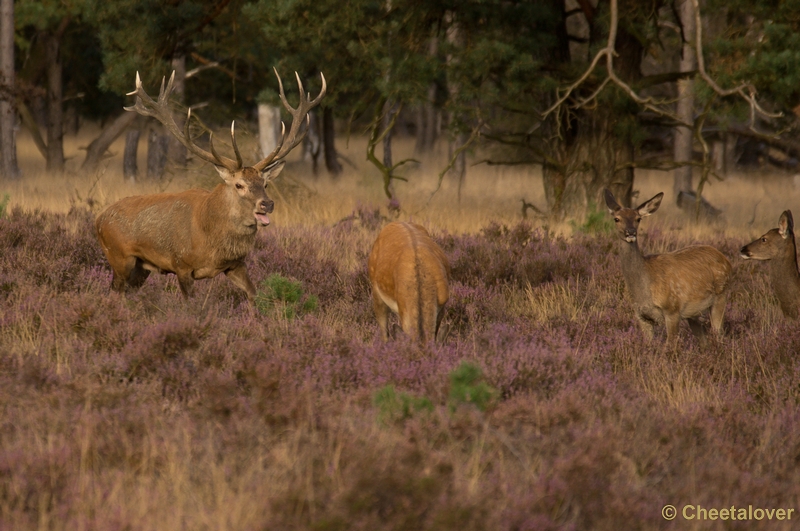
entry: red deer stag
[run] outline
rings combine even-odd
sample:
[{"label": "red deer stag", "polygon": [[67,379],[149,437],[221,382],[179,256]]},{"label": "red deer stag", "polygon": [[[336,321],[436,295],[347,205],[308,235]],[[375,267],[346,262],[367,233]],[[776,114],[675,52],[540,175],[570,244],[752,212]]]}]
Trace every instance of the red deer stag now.
[{"label": "red deer stag", "polygon": [[444,252],[432,239],[424,227],[415,223],[401,222],[392,222],[382,229],[372,248],[368,262],[368,268],[372,289],[373,306],[384,340],[388,340],[388,309],[398,314],[402,329],[408,336],[423,341],[435,339],[443,316],[443,308],[449,297],[448,282],[450,267]]},{"label": "red deer stag", "polygon": [[785,210],[780,217],[778,228],[772,229],[756,240],[741,248],[740,252],[741,258],[766,261],[770,261],[770,275],[773,290],[778,299],[781,308],[785,316],[794,319],[798,317],[800,302],[800,273],[798,273],[796,246],[793,230],[793,218],[790,210]]},{"label": "red deer stag", "polygon": [[694,334],[702,341],[704,337],[703,327],[696,317],[707,309],[711,308],[711,326],[715,333],[721,334],[731,270],[730,261],[715,248],[703,245],[692,246],[669,253],[643,256],[638,246],[637,232],[641,218],[649,216],[659,208],[664,193],[658,194],[634,209],[621,207],[607,188],[604,192],[606,204],[614,218],[615,225],[620,241],[620,258],[623,275],[642,331],[648,339],[652,339],[654,323],[665,323],[667,332],[667,342],[675,347],[680,319],[687,319]]},{"label": "red deer stag", "polygon": [[[210,278],[224,272],[233,284],[245,291],[251,303],[256,292],[245,267],[245,258],[253,248],[258,225],[267,226],[274,204],[265,191],[265,186],[282,171],[286,155],[301,142],[308,128],[308,111],[319,103],[326,91],[326,83],[323,75],[321,92],[314,100],[306,96],[298,75],[300,102],[297,108],[292,108],[286,98],[280,77],[275,70],[279,83],[281,100],[293,118],[288,136],[284,125],[281,141],[274,151],[252,166],[245,168],[235,140],[234,123],[231,127],[232,144],[236,160],[218,155],[209,137],[210,152],[195,145],[189,134],[190,109],[182,132],[178,127],[169,108],[168,99],[173,89],[174,71],[165,89],[163,78],[157,102],[147,95],[137,72],[135,90],[128,95],[136,95],[135,105],[124,109],[155,118],[194,155],[214,165],[223,181],[212,190],[192,189],[177,193],[163,193],[125,198],[111,205],[98,215],[95,224],[97,236],[113,271],[112,289],[120,292],[141,286],[151,271],[176,274],[184,297],[191,297],[194,280]],[[303,121],[307,126],[300,134]]]}]

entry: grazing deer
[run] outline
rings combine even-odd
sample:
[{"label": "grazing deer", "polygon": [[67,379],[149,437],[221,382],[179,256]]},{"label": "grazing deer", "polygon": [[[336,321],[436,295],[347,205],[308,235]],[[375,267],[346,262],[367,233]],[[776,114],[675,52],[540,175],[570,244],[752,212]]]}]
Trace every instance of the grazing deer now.
[{"label": "grazing deer", "polygon": [[[177,193],[162,193],[125,198],[111,205],[98,215],[95,224],[97,236],[113,271],[112,289],[120,292],[141,286],[151,272],[176,273],[183,296],[189,297],[192,293],[194,280],[210,278],[224,272],[232,283],[246,292],[248,299],[252,302],[256,292],[245,267],[245,258],[253,248],[258,226],[268,226],[274,203],[266,194],[265,186],[283,170],[285,156],[303,139],[308,127],[307,116],[310,109],[317,105],[326,92],[326,83],[323,75],[321,92],[314,100],[306,96],[298,75],[300,102],[296,109],[290,106],[285,96],[281,79],[275,70],[279,83],[281,100],[294,118],[288,135],[283,125],[281,140],[273,152],[252,166],[245,167],[236,143],[234,123],[231,127],[232,144],[236,160],[218,155],[210,138],[210,153],[195,145],[189,135],[190,109],[182,133],[177,125],[168,106],[168,99],[173,89],[174,71],[165,89],[163,78],[157,102],[147,96],[137,72],[135,90],[128,95],[136,95],[135,105],[124,109],[154,117],[192,153],[201,159],[214,165],[223,181],[212,190],[192,189]],[[300,130],[305,120],[306,126],[301,135]]]},{"label": "grazing deer", "polygon": [[648,216],[658,209],[663,197],[662,192],[633,209],[621,207],[607,188],[604,192],[606,204],[614,217],[615,225],[620,241],[620,256],[623,275],[642,331],[648,339],[653,339],[653,324],[664,322],[667,330],[667,343],[676,345],[679,322],[682,318],[687,319],[694,334],[700,339],[704,339],[703,329],[696,316],[711,307],[711,324],[715,333],[721,333],[728,286],[732,268],[728,259],[715,248],[703,245],[692,246],[669,253],[643,256],[638,246],[637,233],[641,218]]},{"label": "grazing deer", "polygon": [[398,314],[402,329],[408,336],[424,341],[436,338],[443,315],[443,308],[449,297],[448,283],[450,267],[444,252],[432,239],[424,227],[415,223],[405,222],[392,222],[382,229],[372,248],[368,262],[368,268],[372,289],[373,306],[384,340],[388,340],[388,309]]},{"label": "grazing deer", "polygon": [[800,302],[800,274],[798,270],[795,239],[793,231],[793,218],[790,210],[785,210],[780,217],[778,228],[772,229],[756,240],[741,248],[740,252],[741,258],[748,259],[770,261],[770,274],[773,291],[777,297],[784,315],[793,319],[798,317]]}]

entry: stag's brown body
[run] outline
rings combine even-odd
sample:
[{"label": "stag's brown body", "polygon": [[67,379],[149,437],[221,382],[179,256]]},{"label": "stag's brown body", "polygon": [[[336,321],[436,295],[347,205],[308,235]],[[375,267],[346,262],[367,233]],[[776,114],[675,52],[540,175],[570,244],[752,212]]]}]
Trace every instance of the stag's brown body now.
[{"label": "stag's brown body", "polygon": [[112,288],[123,292],[127,286],[139,287],[151,271],[176,274],[182,291],[187,296],[191,296],[193,280],[210,278],[223,273],[252,299],[255,295],[255,289],[246,271],[244,261],[254,245],[258,225],[269,225],[267,214],[273,211],[273,202],[265,195],[263,178],[256,171],[242,172],[234,184],[221,183],[211,191],[194,189],[178,193],[165,193],[125,198],[111,205],[96,218],[95,226],[98,238],[114,273]]},{"label": "stag's brown body", "polygon": [[[324,75],[320,94],[313,100],[306,96],[298,75],[300,104],[294,109],[287,102],[279,75],[280,98],[294,118],[288,136],[284,133],[275,150],[253,166],[244,167],[236,142],[234,125],[230,128],[235,160],[218,155],[210,140],[210,153],[194,144],[189,133],[191,109],[181,132],[171,113],[168,100],[173,88],[174,73],[165,89],[163,81],[157,102],[147,96],[137,72],[135,96],[136,104],[125,109],[156,118],[191,152],[201,159],[213,164],[223,181],[211,191],[194,189],[178,193],[165,193],[125,198],[111,205],[96,218],[95,227],[99,241],[113,271],[112,288],[118,291],[139,287],[152,271],[176,274],[183,294],[187,297],[191,295],[194,280],[208,278],[223,273],[253,301],[256,292],[245,267],[245,258],[253,248],[258,225],[267,226],[275,203],[267,197],[265,188],[282,170],[285,156],[300,142],[307,131],[309,110],[319,103],[326,90]],[[307,127],[301,134],[303,121]]]},{"label": "stag's brown body", "polygon": [[796,319],[800,313],[800,274],[798,270],[796,244],[793,229],[793,218],[790,210],[785,210],[779,219],[779,227],[772,229],[756,240],[743,247],[740,251],[741,258],[768,261],[772,287],[780,305],[782,311],[786,317]]},{"label": "stag's brown body", "polygon": [[610,191],[606,190],[605,197],[607,205],[614,217],[618,235],[620,239],[620,257],[623,275],[642,331],[648,338],[652,338],[654,323],[665,323],[668,343],[673,343],[677,337],[680,320],[687,319],[693,332],[702,339],[704,334],[700,323],[696,318],[707,309],[711,309],[711,326],[715,333],[721,333],[729,283],[732,268],[729,260],[715,248],[703,245],[693,246],[669,253],[643,256],[638,246],[638,226],[641,218],[649,215],[659,208],[663,193],[658,195],[634,209],[619,206]]},{"label": "stag's brown body", "polygon": [[402,330],[409,336],[423,341],[435,339],[443,316],[443,308],[449,297],[448,281],[450,272],[449,263],[443,251],[431,238],[425,228],[418,224],[405,222],[393,222],[386,226],[380,233],[372,248],[368,262],[374,309],[384,340],[388,339],[388,309],[398,314]]}]

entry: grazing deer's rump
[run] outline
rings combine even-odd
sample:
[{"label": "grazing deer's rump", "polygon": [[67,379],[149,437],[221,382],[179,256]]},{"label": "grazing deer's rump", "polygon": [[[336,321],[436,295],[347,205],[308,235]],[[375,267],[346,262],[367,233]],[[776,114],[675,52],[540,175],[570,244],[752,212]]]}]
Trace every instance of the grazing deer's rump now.
[{"label": "grazing deer's rump", "polygon": [[[183,131],[179,129],[169,108],[168,99],[173,89],[174,73],[165,89],[163,80],[158,100],[154,101],[145,93],[137,72],[134,106],[125,109],[156,118],[194,155],[214,165],[223,181],[210,191],[194,189],[176,193],[163,193],[125,198],[111,205],[97,216],[95,223],[96,235],[113,271],[112,289],[120,291],[141,286],[152,271],[176,274],[183,296],[191,296],[194,280],[208,278],[223,273],[253,301],[256,292],[245,267],[245,258],[253,248],[258,226],[267,226],[275,204],[267,196],[265,188],[283,169],[285,156],[301,142],[307,131],[309,110],[317,105],[326,92],[326,83],[323,75],[321,93],[313,100],[306,96],[299,78],[300,104],[293,109],[286,99],[281,79],[278,75],[281,100],[294,119],[287,136],[284,126],[282,138],[275,150],[253,166],[245,167],[236,142],[234,124],[230,127],[235,160],[218,155],[210,138],[210,153],[195,145],[189,133],[190,108]],[[304,121],[307,127],[300,131]]]},{"label": "grazing deer's rump", "polygon": [[393,222],[382,229],[372,248],[368,262],[369,275],[372,288],[373,306],[384,340],[388,339],[388,309],[398,314],[401,326],[406,335],[423,341],[435,339],[443,316],[443,308],[449,297],[448,284],[450,269],[445,253],[431,238],[425,228],[415,223]]},{"label": "grazing deer's rump", "polygon": [[756,240],[741,248],[740,255],[743,259],[751,259],[765,261],[769,261],[769,270],[773,291],[778,299],[782,311],[785,316],[793,319],[797,318],[800,311],[800,273],[798,272],[796,244],[793,229],[793,218],[790,210],[785,210],[779,218],[779,226],[769,231]]},{"label": "grazing deer's rump", "polygon": [[662,192],[633,209],[621,207],[616,201],[612,193],[606,189],[604,193],[606,203],[614,219],[620,246],[620,257],[623,274],[642,331],[648,338],[652,338],[654,323],[665,323],[667,331],[667,342],[675,344],[680,320],[687,319],[694,334],[702,339],[705,333],[696,317],[710,307],[712,328],[716,334],[721,333],[731,271],[730,261],[715,248],[703,245],[692,246],[669,253],[643,256],[638,246],[638,228],[641,218],[648,216],[657,210],[663,197]]}]

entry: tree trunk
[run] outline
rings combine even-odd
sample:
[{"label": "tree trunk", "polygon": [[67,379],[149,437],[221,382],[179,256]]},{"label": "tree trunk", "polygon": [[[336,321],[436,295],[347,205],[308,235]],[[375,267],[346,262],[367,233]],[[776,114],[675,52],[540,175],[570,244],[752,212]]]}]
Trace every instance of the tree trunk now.
[{"label": "tree trunk", "polygon": [[338,156],[335,145],[335,135],[334,120],[331,108],[327,107],[323,109],[323,139],[325,163],[328,171],[332,176],[337,176],[341,174],[343,169],[338,160]]},{"label": "tree trunk", "polygon": [[383,151],[383,163],[386,168],[392,168],[393,164],[392,145],[393,128],[388,130],[392,123],[392,119],[397,111],[397,106],[390,101],[387,101],[384,111],[382,123],[382,128],[385,132],[382,143]]},{"label": "tree trunk", "polygon": [[[549,150],[555,163],[545,164],[543,170],[545,193],[551,216],[558,221],[567,217],[583,219],[591,208],[600,209],[602,189],[609,188],[622,205],[630,207],[633,188],[633,177],[634,145],[630,138],[614,133],[624,122],[637,119],[627,109],[628,105],[617,105],[615,101],[628,96],[609,86],[600,96],[607,98],[592,110],[580,109],[574,112],[570,118],[562,116],[560,125],[551,123],[549,127],[557,128],[562,136]],[[614,63],[617,75],[624,81],[629,84],[641,77],[640,66],[643,49],[640,42],[622,28],[618,28],[615,46],[617,53]],[[563,53],[568,54],[568,41],[565,29],[561,38]]]},{"label": "tree trunk", "polygon": [[0,0],[0,119],[0,161],[2,165],[2,177],[9,179],[16,179],[22,177],[18,166],[15,133],[16,115],[15,98],[14,37],[14,0]]},{"label": "tree trunk", "polygon": [[69,23],[69,17],[65,17],[55,31],[46,33],[45,43],[47,86],[47,154],[46,171],[59,174],[64,171],[63,136],[63,66],[61,60],[60,50],[62,37]]},{"label": "tree trunk", "polygon": [[[417,127],[415,147],[415,152],[419,154],[428,153],[432,151],[438,136],[438,113],[435,105],[437,88],[435,83],[431,83],[428,88],[426,100],[418,107]],[[429,55],[435,57],[438,52],[438,38],[434,36],[430,39],[429,48]]]},{"label": "tree trunk", "polygon": [[[171,65],[174,71],[174,88],[170,100],[182,106],[185,102],[186,59],[184,53],[179,53],[174,56],[172,60]],[[176,138],[170,135],[168,138],[168,152],[167,156],[170,163],[179,168],[186,168],[187,150]],[[175,121],[178,126],[179,130],[183,129],[186,117],[185,113],[175,113]]]},{"label": "tree trunk", "polygon": [[167,153],[169,137],[155,129],[151,129],[149,133],[148,140],[147,167],[147,178],[151,180],[159,180],[163,178],[167,159]]},{"label": "tree trunk", "polygon": [[[676,126],[674,132],[674,159],[676,163],[687,163],[687,165],[675,169],[673,187],[674,196],[676,201],[681,191],[692,191],[692,166],[688,165],[692,160],[693,148],[693,130],[685,126]],[[696,59],[694,45],[696,35],[695,12],[692,0],[683,0],[678,9],[683,37],[682,53],[679,68],[679,72],[690,72],[696,69]],[[690,78],[678,80],[677,116],[681,120],[688,123],[694,123],[694,80]]]},{"label": "tree trunk", "polygon": [[280,141],[281,131],[281,111],[280,107],[266,104],[258,104],[259,147],[261,151],[262,157],[265,157],[273,151]]},{"label": "tree trunk", "polygon": [[312,164],[312,171],[315,177],[318,173],[318,160],[321,149],[321,140],[320,121],[316,111],[310,111],[308,115],[309,119],[308,132],[303,141],[303,159],[307,161],[310,160]]},{"label": "tree trunk", "polygon": [[81,171],[94,172],[97,168],[101,159],[110,146],[125,130],[129,125],[135,121],[138,116],[136,112],[122,112],[111,124],[104,128],[100,135],[89,144],[87,151],[86,156],[81,166]]},{"label": "tree trunk", "polygon": [[[466,154],[464,150],[456,153],[465,143],[467,139],[463,132],[458,132],[451,140],[449,144],[448,157],[453,163],[449,173],[457,178],[458,202],[460,204],[462,187],[466,176]],[[450,45],[456,48],[461,48],[463,44],[460,31],[457,23],[452,22],[452,18],[450,18],[451,24],[446,33],[446,39]],[[451,101],[458,101],[458,95],[460,92],[460,87],[454,80],[448,79],[448,89]],[[446,61],[449,67],[452,68],[457,59],[454,54],[448,54]],[[449,118],[449,127],[453,130],[454,117],[451,111]]]},{"label": "tree trunk", "polygon": [[138,175],[138,147],[140,135],[140,129],[129,129],[126,135],[126,139],[123,160],[123,174],[125,179],[135,183]]}]

